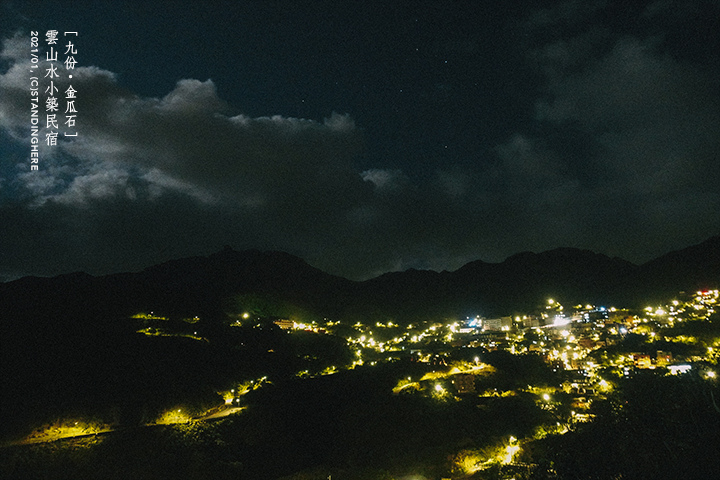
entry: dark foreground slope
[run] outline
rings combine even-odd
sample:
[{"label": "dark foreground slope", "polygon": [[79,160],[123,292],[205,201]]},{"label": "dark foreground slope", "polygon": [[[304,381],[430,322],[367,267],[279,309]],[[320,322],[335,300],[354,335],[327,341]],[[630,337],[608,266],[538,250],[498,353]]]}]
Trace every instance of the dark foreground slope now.
[{"label": "dark foreground slope", "polygon": [[[29,419],[41,421],[57,413],[75,410],[115,417],[119,423],[143,422],[178,398],[198,407],[218,401],[216,390],[241,376],[246,379],[269,370],[288,374],[298,368],[297,357],[316,358],[304,349],[321,348],[333,353],[333,360],[341,361],[346,351],[342,338],[333,337],[322,345],[293,345],[272,326],[265,330],[229,328],[245,314],[271,319],[277,317],[311,321],[325,319],[369,322],[393,320],[400,323],[477,315],[503,315],[530,310],[550,297],[569,303],[590,303],[636,306],[655,296],[665,299],[682,289],[717,288],[720,278],[720,236],[637,267],[623,260],[576,249],[558,249],[542,253],[521,253],[497,264],[475,261],[454,272],[410,271],[391,273],[363,282],[354,282],[322,272],[294,256],[278,252],[224,250],[213,255],[172,261],[138,272],[95,277],[80,272],[52,278],[25,278],[0,285],[0,349],[3,429],[16,430],[27,425]],[[131,318],[139,313],[163,318],[172,331],[188,333],[188,338],[149,337],[135,333],[145,321]]]}]

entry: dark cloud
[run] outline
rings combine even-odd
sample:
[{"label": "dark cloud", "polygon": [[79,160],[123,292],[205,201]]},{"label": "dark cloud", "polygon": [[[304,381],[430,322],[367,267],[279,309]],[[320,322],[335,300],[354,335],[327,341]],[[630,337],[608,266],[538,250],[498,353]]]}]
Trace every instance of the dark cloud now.
[{"label": "dark cloud", "polygon": [[[113,73],[89,66],[76,69],[72,85],[83,94],[77,104],[82,114],[79,140],[41,149],[41,171],[18,173],[13,180],[20,196],[27,199],[22,208],[30,223],[52,210],[56,219],[45,227],[67,238],[62,242],[47,243],[42,251],[36,250],[38,258],[46,258],[49,250],[113,256],[111,250],[103,252],[102,244],[123,244],[129,257],[136,248],[151,247],[153,251],[186,252],[187,246],[204,243],[193,240],[194,235],[211,245],[226,243],[252,244],[255,238],[263,245],[289,249],[327,236],[371,189],[351,164],[360,144],[360,132],[349,117],[334,113],[322,122],[278,116],[254,118],[229,114],[212,81],[180,80],[174,90],[161,98],[142,98],[120,87]],[[2,124],[19,142],[28,116],[26,74],[29,61],[17,47],[17,37],[7,41],[2,55],[11,65],[0,80],[4,93],[0,105]],[[53,267],[51,261],[37,271],[55,274],[67,267]],[[116,255],[117,261],[103,262],[121,269],[128,256]],[[207,224],[207,209],[212,209],[219,224]],[[22,239],[22,232],[4,230],[3,235]],[[28,263],[8,264],[5,268],[21,270]],[[164,231],[163,240],[151,241],[156,231]],[[201,233],[191,225],[205,225],[209,229]],[[62,222],[79,216],[87,222]],[[149,238],[139,243],[135,232]],[[116,230],[116,224],[126,224],[127,230]]]},{"label": "dark cloud", "polygon": [[[634,35],[611,31],[618,26],[600,21],[603,17],[587,10],[603,4],[583,5],[579,2],[565,2],[556,8],[560,13],[545,13],[532,19],[532,28],[555,30],[554,38],[531,47],[530,57],[545,77],[544,88],[536,102],[536,131],[516,135],[498,149],[505,165],[513,164],[516,181],[528,175],[534,184],[526,184],[528,197],[537,199],[528,208],[539,205],[547,207],[544,219],[562,219],[558,231],[571,243],[572,239],[609,253],[621,254],[636,261],[646,260],[669,249],[682,247],[684,242],[697,241],[717,230],[720,224],[705,213],[720,206],[717,183],[719,170],[717,159],[720,152],[720,82],[708,65],[695,63],[672,56],[664,47],[664,39],[652,33]],[[647,6],[656,15],[673,15],[659,4]],[[590,170],[597,179],[590,183],[581,170]]]},{"label": "dark cloud", "polygon": [[[52,148],[42,146],[40,172],[28,172],[18,152],[27,150],[27,58],[24,40],[17,36],[4,40],[0,68],[0,129],[10,141],[2,159],[0,221],[0,274],[9,277],[27,274],[47,275],[79,270],[97,273],[135,269],[180,256],[212,253],[224,246],[287,250],[328,271],[359,279],[402,268],[454,269],[473,259],[497,261],[519,251],[571,246],[587,248],[639,262],[701,240],[720,231],[720,219],[707,213],[720,208],[718,155],[720,151],[720,79],[698,39],[687,45],[685,56],[678,36],[666,35],[655,24],[671,25],[673,6],[659,1],[617,14],[614,4],[575,0],[514,20],[515,52],[523,51],[526,70],[536,75],[532,88],[522,91],[527,104],[511,111],[527,117],[508,118],[502,110],[467,114],[491,104],[492,91],[479,93],[477,103],[462,104],[463,111],[436,111],[438,96],[415,108],[404,103],[403,119],[326,112],[322,120],[288,115],[250,116],[234,108],[211,79],[183,79],[158,96],[143,96],[127,88],[115,73],[92,65],[76,69],[80,137]],[[448,55],[462,55],[469,71],[450,75],[447,83],[465,91],[478,62],[501,57],[461,28],[450,40],[434,39]],[[408,128],[450,131],[448,138],[470,138],[455,162],[442,145],[431,145],[421,130],[409,135]],[[502,75],[506,60],[482,67],[518,86],[517,70]],[[406,144],[410,138],[427,147],[424,157],[419,149],[394,152],[377,146]],[[683,8],[683,19],[700,25],[702,9]],[[506,132],[500,137],[479,138],[489,130]],[[402,132],[403,142],[393,140],[389,132]],[[431,92],[437,84],[437,74],[427,81]]]}]

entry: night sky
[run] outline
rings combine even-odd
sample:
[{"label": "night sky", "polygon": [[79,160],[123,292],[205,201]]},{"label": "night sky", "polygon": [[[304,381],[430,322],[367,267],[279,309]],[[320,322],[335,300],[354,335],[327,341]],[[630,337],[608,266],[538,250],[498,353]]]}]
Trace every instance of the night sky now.
[{"label": "night sky", "polygon": [[[173,258],[214,253],[224,247],[285,250],[326,271],[358,280],[406,268],[456,269],[470,260],[500,261],[520,251],[541,251],[563,246],[583,248],[640,263],[720,234],[720,1],[480,1],[449,2],[292,1],[184,2],[0,2],[0,280],[83,271],[94,274],[133,271]],[[74,87],[77,91],[77,137],[40,150],[39,171],[30,172],[30,30],[44,31],[78,31]]]}]

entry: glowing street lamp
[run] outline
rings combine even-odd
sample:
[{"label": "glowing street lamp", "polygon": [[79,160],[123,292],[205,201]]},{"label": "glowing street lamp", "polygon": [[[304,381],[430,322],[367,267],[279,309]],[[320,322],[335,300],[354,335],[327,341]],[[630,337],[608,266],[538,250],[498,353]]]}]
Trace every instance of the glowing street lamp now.
[{"label": "glowing street lamp", "polygon": [[512,463],[515,456],[520,449],[520,448],[517,444],[517,439],[512,435],[509,440],[509,445],[505,449],[505,454],[502,458],[502,463],[507,465]]}]

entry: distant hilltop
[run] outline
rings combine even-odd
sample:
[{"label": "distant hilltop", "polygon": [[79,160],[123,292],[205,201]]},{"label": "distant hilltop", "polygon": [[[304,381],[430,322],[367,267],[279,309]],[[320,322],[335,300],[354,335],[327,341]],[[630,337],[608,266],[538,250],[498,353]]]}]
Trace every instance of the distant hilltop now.
[{"label": "distant hilltop", "polygon": [[560,248],[540,253],[525,252],[514,255],[499,263],[472,261],[454,272],[419,270],[387,273],[366,281],[357,282],[323,272],[295,256],[283,252],[254,250],[236,251],[229,247],[207,257],[199,256],[174,260],[150,267],[140,272],[115,274],[95,277],[84,273],[67,274],[52,278],[27,277],[0,285],[0,313],[14,317],[68,314],[90,318],[117,318],[145,311],[157,311],[168,317],[202,316],[219,319],[233,313],[233,300],[239,295],[254,295],[285,310],[296,308],[320,317],[343,319],[374,317],[406,321],[463,316],[469,314],[502,315],[534,307],[550,296],[569,303],[580,302],[609,305],[642,306],[641,302],[664,299],[684,289],[718,288],[720,281],[720,235],[696,245],[669,253],[642,265],[576,248]]}]

